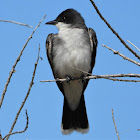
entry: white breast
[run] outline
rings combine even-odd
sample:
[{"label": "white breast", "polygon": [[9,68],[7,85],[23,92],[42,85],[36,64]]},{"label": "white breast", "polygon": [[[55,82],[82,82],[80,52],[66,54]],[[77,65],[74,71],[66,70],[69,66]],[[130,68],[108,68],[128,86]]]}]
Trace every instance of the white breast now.
[{"label": "white breast", "polygon": [[[79,76],[81,73],[73,69],[73,67],[83,70],[87,72],[90,70],[91,58],[90,43],[84,38],[88,36],[84,34],[84,30],[83,29],[75,28],[69,28],[65,27],[66,25],[64,24],[61,28],[59,31],[58,37],[63,40],[63,42],[59,47],[59,45],[54,48],[55,55],[54,60],[54,68],[57,72],[59,77],[63,78],[64,77],[67,75],[74,76]],[[69,26],[68,24],[67,26]]]},{"label": "white breast", "polygon": [[[55,53],[54,60],[54,69],[57,74],[59,78],[65,78],[67,75],[72,77],[76,77],[81,76],[81,72],[75,70],[74,68],[77,68],[87,72],[90,70],[91,59],[90,42],[86,38],[88,34],[84,34],[84,30],[83,29],[75,28],[68,28],[69,25],[58,26],[59,30],[58,37],[63,40],[62,44],[54,47],[54,55]],[[70,84],[66,83],[63,83],[63,86],[66,98],[67,98],[69,105],[73,110],[76,109],[79,103],[83,88],[83,86],[82,81],[71,81]]]}]

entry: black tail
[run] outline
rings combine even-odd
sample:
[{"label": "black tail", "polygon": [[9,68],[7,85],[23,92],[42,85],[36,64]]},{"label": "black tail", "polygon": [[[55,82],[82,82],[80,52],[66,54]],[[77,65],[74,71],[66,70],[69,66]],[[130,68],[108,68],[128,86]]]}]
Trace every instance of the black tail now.
[{"label": "black tail", "polygon": [[82,133],[84,133],[88,132],[89,124],[88,125],[88,120],[86,110],[84,96],[84,94],[82,94],[78,108],[74,111],[73,111],[69,108],[68,103],[65,97],[64,98],[63,112],[62,123],[62,133],[64,134],[68,134],[72,132],[74,130],[78,131]]}]

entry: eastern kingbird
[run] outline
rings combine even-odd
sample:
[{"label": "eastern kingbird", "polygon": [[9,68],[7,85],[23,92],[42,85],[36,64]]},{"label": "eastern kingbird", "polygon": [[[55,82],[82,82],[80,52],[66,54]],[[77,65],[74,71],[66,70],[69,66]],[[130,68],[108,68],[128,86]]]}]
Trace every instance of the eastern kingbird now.
[{"label": "eastern kingbird", "polygon": [[[58,86],[64,97],[63,114],[62,119],[61,130],[63,134],[69,134],[73,132],[75,130],[79,132],[84,133],[88,132],[89,128],[89,125],[86,110],[84,96],[84,92],[87,86],[89,80],[82,78],[83,77],[88,75],[74,69],[75,68],[79,69],[86,72],[91,73],[95,63],[96,54],[97,40],[96,34],[94,30],[86,27],[84,20],[80,13],[73,9],[68,9],[64,11],[54,20],[46,23],[47,24],[56,25],[59,31],[58,34],[49,34],[46,41],[46,46],[47,56],[55,79],[58,78],[65,78],[70,79],[69,82],[56,82]],[[81,80],[72,80],[72,77],[81,77]]]}]

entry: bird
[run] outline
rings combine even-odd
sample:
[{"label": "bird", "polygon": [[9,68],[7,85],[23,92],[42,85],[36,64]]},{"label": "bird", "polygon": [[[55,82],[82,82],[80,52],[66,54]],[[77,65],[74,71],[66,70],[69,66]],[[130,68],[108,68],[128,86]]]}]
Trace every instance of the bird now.
[{"label": "bird", "polygon": [[[62,116],[61,131],[63,135],[71,134],[74,130],[83,134],[89,132],[89,125],[87,113],[85,103],[84,92],[88,84],[89,80],[83,77],[90,75],[87,73],[92,73],[92,70],[95,64],[97,45],[98,44],[97,37],[95,31],[91,28],[86,27],[84,19],[79,12],[71,8],[72,9],[67,9],[59,14],[56,19],[45,23],[49,25],[54,25],[59,29],[57,34],[52,33],[47,36],[46,43],[46,49],[47,57],[49,62],[55,79],[60,78],[65,78],[68,80],[65,82],[56,81],[57,85],[59,89],[62,93],[64,97],[63,110]],[[78,77],[80,80],[73,80],[74,77]]]}]

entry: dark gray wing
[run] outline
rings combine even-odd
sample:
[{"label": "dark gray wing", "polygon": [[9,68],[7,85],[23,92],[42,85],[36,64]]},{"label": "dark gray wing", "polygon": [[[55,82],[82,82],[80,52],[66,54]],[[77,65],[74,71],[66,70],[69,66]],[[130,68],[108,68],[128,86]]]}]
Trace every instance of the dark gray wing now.
[{"label": "dark gray wing", "polygon": [[[48,60],[52,69],[53,74],[55,79],[58,78],[54,72],[53,59],[53,50],[54,42],[55,34],[49,34],[46,41],[46,51]],[[62,83],[60,82],[56,82],[61,92],[64,93]]]},{"label": "dark gray wing", "polygon": [[[93,68],[95,64],[96,55],[97,49],[97,43],[98,45],[97,37],[95,32],[92,28],[88,28],[88,33],[90,38],[91,50],[91,55],[92,53],[91,58],[91,68],[89,72],[90,73],[92,73]],[[83,94],[88,84],[89,80],[86,80],[85,84],[84,82],[83,92]]]},{"label": "dark gray wing", "polygon": [[97,39],[95,31],[91,28],[89,28],[88,31],[90,39],[91,47],[91,54],[92,52],[91,61],[91,71],[88,71],[91,73],[93,68],[95,64],[96,55],[97,47],[98,42]]},{"label": "dark gray wing", "polygon": [[53,44],[54,34],[49,34],[46,41],[46,51],[48,60],[53,71]]}]

